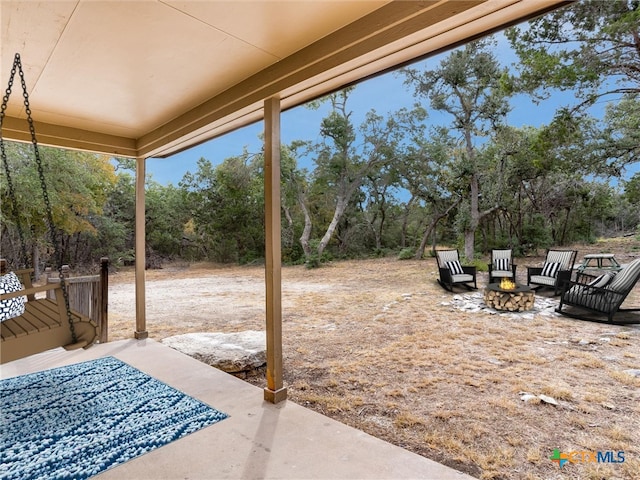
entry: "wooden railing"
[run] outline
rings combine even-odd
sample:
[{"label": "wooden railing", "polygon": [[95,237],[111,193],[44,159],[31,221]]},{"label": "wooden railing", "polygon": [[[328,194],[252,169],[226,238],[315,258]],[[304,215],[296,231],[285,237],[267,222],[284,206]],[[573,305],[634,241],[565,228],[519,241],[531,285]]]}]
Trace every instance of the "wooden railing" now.
[{"label": "wooden railing", "polygon": [[[108,340],[108,269],[109,259],[104,256],[101,260],[100,275],[74,277],[70,277],[70,270],[68,266],[63,266],[62,270],[68,286],[67,289],[69,297],[70,308],[75,311],[88,317],[96,322],[99,328],[100,335],[99,342],[105,344]],[[47,273],[47,283],[60,283],[59,273],[48,268],[44,271]],[[48,291],[47,296],[51,295]]]}]

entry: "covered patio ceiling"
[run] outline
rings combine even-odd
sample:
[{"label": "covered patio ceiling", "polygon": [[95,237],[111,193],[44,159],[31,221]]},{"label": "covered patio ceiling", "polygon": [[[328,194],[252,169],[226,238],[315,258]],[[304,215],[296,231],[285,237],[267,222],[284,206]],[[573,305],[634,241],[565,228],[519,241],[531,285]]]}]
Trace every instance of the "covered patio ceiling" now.
[{"label": "covered patio ceiling", "polygon": [[[21,54],[39,143],[135,158],[164,157],[264,118],[264,99],[279,98],[282,109],[290,108],[355,82],[514,24],[571,2],[563,0],[432,0],[418,1],[356,0],[241,1],[139,0],[58,0],[54,1],[2,0],[1,5],[1,88],[6,88],[15,52]],[[19,83],[15,83],[4,121],[3,138],[24,141],[30,140]]]}]

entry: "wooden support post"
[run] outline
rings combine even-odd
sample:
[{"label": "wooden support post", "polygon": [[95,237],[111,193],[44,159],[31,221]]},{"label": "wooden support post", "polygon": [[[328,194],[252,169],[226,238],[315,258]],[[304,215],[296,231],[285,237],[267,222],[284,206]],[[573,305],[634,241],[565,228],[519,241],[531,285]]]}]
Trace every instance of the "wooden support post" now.
[{"label": "wooden support post", "polygon": [[266,375],[267,385],[264,390],[264,400],[273,403],[279,403],[287,398],[287,390],[283,385],[282,332],[281,283],[281,216],[280,183],[280,100],[277,96],[264,100],[265,138],[264,178],[265,204],[265,237],[266,241],[265,266],[266,300],[266,346],[267,362]]},{"label": "wooden support post", "polygon": [[148,333],[146,329],[146,307],[145,284],[146,251],[145,246],[145,188],[146,162],[145,158],[136,158],[136,165],[135,222],[135,282],[136,304],[136,328],[134,334],[135,339],[144,339],[148,337]]},{"label": "wooden support post", "polygon": [[99,285],[100,290],[99,293],[99,304],[100,332],[99,343],[106,343],[108,340],[108,277],[109,257],[102,257],[101,260],[100,278]]}]

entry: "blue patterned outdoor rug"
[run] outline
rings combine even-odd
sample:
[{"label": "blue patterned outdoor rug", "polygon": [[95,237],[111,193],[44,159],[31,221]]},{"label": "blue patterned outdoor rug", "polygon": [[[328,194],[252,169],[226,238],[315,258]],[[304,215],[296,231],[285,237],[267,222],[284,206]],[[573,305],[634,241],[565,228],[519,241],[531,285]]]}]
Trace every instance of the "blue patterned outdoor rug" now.
[{"label": "blue patterned outdoor rug", "polygon": [[0,479],[85,479],[141,455],[226,418],[226,415],[113,357],[109,357],[0,381]]}]

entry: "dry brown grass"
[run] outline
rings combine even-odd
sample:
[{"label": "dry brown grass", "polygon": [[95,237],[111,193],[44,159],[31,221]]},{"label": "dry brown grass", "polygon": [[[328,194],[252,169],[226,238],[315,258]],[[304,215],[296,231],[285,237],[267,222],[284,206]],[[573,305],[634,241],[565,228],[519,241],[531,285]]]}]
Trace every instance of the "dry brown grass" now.
[{"label": "dry brown grass", "polygon": [[[640,380],[622,371],[640,368],[640,326],[618,326],[578,321],[562,317],[521,319],[477,313],[465,313],[441,304],[452,296],[436,284],[436,267],[433,259],[414,261],[378,260],[336,262],[311,272],[303,267],[283,268],[283,328],[285,380],[290,400],[412,451],[484,479],[520,479],[561,478],[565,479],[640,478]],[[219,297],[210,294],[210,302],[225,302],[233,307],[226,317],[197,321],[192,318],[176,318],[174,310],[149,320],[149,335],[154,338],[192,331],[232,331],[264,328],[263,298],[226,294]],[[217,275],[226,278],[247,278],[262,282],[265,274],[261,267],[214,268],[204,266],[149,272],[148,281],[172,277],[179,284],[180,279]],[[561,470],[549,459],[556,447],[562,451],[625,450],[624,464],[569,464]],[[593,251],[613,251],[625,262],[640,254],[640,242],[625,238],[623,243],[579,247],[579,258]],[[130,337],[133,320],[116,311],[110,326],[111,339]],[[521,401],[519,393],[523,391],[554,397],[560,405]],[[518,259],[520,275],[526,273],[526,265],[538,265],[542,258]],[[640,284],[625,304],[640,306]],[[289,291],[286,286],[304,282],[308,288]],[[129,273],[121,273],[115,282],[130,282]],[[251,382],[264,387],[264,378],[250,378]],[[239,314],[250,307],[254,309],[238,320]]]}]

